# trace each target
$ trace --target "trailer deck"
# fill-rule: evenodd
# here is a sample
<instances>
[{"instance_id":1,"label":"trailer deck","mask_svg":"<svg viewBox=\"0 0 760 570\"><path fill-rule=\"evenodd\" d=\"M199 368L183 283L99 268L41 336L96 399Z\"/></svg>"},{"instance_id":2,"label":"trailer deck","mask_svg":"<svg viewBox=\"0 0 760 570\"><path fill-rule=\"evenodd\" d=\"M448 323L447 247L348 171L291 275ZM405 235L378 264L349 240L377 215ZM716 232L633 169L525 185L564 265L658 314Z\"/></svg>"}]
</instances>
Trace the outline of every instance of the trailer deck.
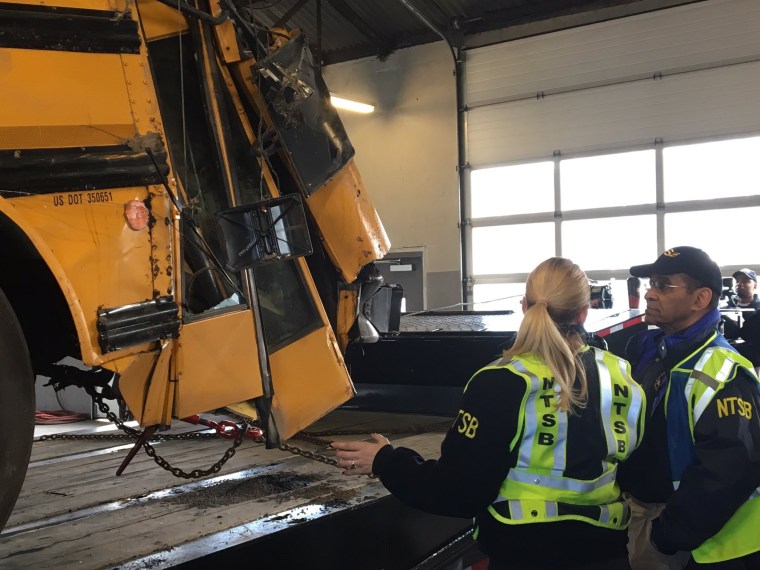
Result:
<instances>
[{"instance_id":1,"label":"trailer deck","mask_svg":"<svg viewBox=\"0 0 760 570\"><path fill-rule=\"evenodd\" d=\"M500 357L504 347L511 342L522 320L522 314L508 311L432 311L401 315L398 332L382 333L378 342L371 344L349 344L346 353L346 361L358 395L346 405L359 409L392 412L456 415L463 388L474 372ZM637 332L647 328L642 309L592 309L585 323L586 330L604 338L611 352L622 356L628 339Z\"/></svg>"},{"instance_id":2,"label":"trailer deck","mask_svg":"<svg viewBox=\"0 0 760 570\"><path fill-rule=\"evenodd\" d=\"M319 567L345 567L342 556L362 554L361 564L352 567L402 568L414 557L419 560L469 525L469 521L406 512L406 516L427 518L414 523L416 534L421 525L442 528L412 545L401 561L396 533L404 533L402 507L375 478L344 476L335 466L245 440L236 453L217 474L198 480L179 479L157 466L146 454L140 451L121 477L114 475L133 442L96 439L35 441L25 485L5 530L0 535L0 568L77 568L82 570L190 567L206 567L213 555L298 564L298 560L323 560ZM385 431L394 444L409 445L427 457L436 457L449 418L337 410L316 423L309 431L360 430L364 432ZM193 439L198 427L181 423L169 433L185 433L191 438L155 443L156 451L173 464L189 470L210 465L231 445L228 439ZM314 443L291 440L289 444L332 455ZM374 546L361 545L360 535L371 535ZM342 528L340 535L323 529L334 523ZM362 435L336 435L329 439L352 439ZM368 513L356 519L359 510Z\"/></svg>"}]
</instances>

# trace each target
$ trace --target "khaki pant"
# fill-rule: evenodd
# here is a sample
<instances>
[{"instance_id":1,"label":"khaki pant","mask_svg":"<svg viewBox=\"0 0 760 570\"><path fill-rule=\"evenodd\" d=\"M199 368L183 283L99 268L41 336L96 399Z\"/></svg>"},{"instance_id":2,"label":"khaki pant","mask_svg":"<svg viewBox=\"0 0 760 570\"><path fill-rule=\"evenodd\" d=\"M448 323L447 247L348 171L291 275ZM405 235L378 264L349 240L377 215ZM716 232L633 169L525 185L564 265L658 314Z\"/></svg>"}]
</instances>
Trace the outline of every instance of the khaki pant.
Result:
<instances>
[{"instance_id":1,"label":"khaki pant","mask_svg":"<svg viewBox=\"0 0 760 570\"><path fill-rule=\"evenodd\" d=\"M671 556L665 555L657 551L651 543L650 536L653 519L657 518L663 509L665 504L641 503L630 497L625 497L631 509L631 519L628 531L628 547L630 564L633 570L683 570L690 560L690 552L679 552Z\"/></svg>"}]
</instances>

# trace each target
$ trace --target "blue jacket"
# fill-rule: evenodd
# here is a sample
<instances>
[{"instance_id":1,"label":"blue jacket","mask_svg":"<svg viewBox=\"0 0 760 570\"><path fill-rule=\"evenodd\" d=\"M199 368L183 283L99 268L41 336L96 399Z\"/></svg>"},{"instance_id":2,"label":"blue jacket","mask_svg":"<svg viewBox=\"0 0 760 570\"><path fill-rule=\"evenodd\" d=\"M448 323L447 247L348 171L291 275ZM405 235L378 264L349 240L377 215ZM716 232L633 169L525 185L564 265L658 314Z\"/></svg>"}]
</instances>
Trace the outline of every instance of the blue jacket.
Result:
<instances>
[{"instance_id":1,"label":"blue jacket","mask_svg":"<svg viewBox=\"0 0 760 570\"><path fill-rule=\"evenodd\" d=\"M619 470L619 481L622 488L640 501L667 504L659 520L657 543L665 551L693 551L718 532L760 484L760 422L757 411L760 406L760 390L751 372L739 367L732 371L732 380L721 387L720 400L746 401L755 409L751 415L736 413L727 414L718 409L717 397L710 403L695 426L693 437L690 431L688 405L684 390L690 371L707 348L718 347L733 350L716 328L720 318L719 310L706 313L696 324L679 333L667 336L660 330L646 330L630 340L625 354L632 364L634 378L642 384L647 397L648 416L645 436L639 448ZM679 482L675 491L674 482Z\"/></svg>"}]
</instances>

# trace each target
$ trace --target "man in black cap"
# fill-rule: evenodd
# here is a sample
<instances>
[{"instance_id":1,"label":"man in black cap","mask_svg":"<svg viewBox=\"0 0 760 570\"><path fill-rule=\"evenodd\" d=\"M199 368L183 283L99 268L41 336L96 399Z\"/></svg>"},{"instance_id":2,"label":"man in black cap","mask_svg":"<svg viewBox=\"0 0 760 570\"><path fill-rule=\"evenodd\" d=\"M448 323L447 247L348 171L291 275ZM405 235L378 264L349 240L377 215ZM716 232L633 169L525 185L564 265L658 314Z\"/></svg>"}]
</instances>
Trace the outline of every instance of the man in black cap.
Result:
<instances>
[{"instance_id":1,"label":"man in black cap","mask_svg":"<svg viewBox=\"0 0 760 570\"><path fill-rule=\"evenodd\" d=\"M654 263L631 267L631 275L650 278L646 299L645 322L655 326L631 339L625 353L632 363L633 377L641 383L646 393L648 418L644 438L638 450L619 469L619 483L629 493L634 516L629 531L629 551L633 569L690 568L760 569L760 426L760 384L750 362L735 351L717 330L720 319L718 301L722 288L722 272L704 251L683 245L666 251Z\"/></svg>"},{"instance_id":2,"label":"man in black cap","mask_svg":"<svg viewBox=\"0 0 760 570\"><path fill-rule=\"evenodd\" d=\"M755 292L757 285L757 275L755 271L748 268L744 268L733 273L733 277L736 282L735 290L737 296L731 296L728 301L727 307L732 308L747 308L756 309L760 308L760 299Z\"/></svg>"},{"instance_id":3,"label":"man in black cap","mask_svg":"<svg viewBox=\"0 0 760 570\"><path fill-rule=\"evenodd\" d=\"M734 341L742 338L742 342L738 342L734 345L740 353L752 361L754 366L760 366L760 317L760 299L755 292L757 284L757 276L755 271L748 268L744 268L732 274L736 282L736 296L731 296L725 308L741 310L741 318L739 322L726 313L722 314L723 331L725 338Z\"/></svg>"}]
</instances>

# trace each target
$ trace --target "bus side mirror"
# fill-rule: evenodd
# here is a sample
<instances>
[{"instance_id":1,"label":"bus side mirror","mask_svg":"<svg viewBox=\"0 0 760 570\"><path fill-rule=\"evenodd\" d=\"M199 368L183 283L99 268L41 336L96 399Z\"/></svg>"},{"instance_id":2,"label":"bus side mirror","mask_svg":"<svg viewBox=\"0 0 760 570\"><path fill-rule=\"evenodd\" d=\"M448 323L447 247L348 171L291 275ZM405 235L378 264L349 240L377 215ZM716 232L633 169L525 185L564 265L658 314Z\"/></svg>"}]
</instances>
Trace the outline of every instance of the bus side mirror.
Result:
<instances>
[{"instance_id":1,"label":"bus side mirror","mask_svg":"<svg viewBox=\"0 0 760 570\"><path fill-rule=\"evenodd\" d=\"M305 214L300 195L293 194L217 212L216 216L222 244L226 257L226 265L231 271L238 272L263 263L312 254L312 247Z\"/></svg>"}]
</instances>

